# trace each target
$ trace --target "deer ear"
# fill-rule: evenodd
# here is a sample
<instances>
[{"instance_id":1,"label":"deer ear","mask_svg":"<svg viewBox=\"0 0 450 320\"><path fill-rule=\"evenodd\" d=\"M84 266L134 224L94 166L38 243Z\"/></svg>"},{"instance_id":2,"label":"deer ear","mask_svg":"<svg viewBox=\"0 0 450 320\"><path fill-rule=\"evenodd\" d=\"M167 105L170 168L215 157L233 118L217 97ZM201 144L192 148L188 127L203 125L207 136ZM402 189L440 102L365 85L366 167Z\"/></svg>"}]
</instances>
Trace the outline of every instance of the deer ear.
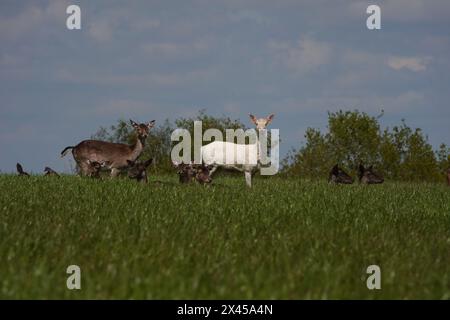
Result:
<instances>
[{"instance_id":1,"label":"deer ear","mask_svg":"<svg viewBox=\"0 0 450 320\"><path fill-rule=\"evenodd\" d=\"M269 115L266 119L267 121L267 125L268 124L273 120L274 116L274 114Z\"/></svg>"},{"instance_id":2,"label":"deer ear","mask_svg":"<svg viewBox=\"0 0 450 320\"><path fill-rule=\"evenodd\" d=\"M149 129L153 127L154 127L155 123L155 120L150 121L147 125L147 126Z\"/></svg>"},{"instance_id":3,"label":"deer ear","mask_svg":"<svg viewBox=\"0 0 450 320\"><path fill-rule=\"evenodd\" d=\"M137 128L138 126L138 124L132 120L130 118L130 123L133 127Z\"/></svg>"},{"instance_id":4,"label":"deer ear","mask_svg":"<svg viewBox=\"0 0 450 320\"><path fill-rule=\"evenodd\" d=\"M251 114L249 114L249 116L253 123L256 124L256 120L257 120L255 116Z\"/></svg>"},{"instance_id":5,"label":"deer ear","mask_svg":"<svg viewBox=\"0 0 450 320\"><path fill-rule=\"evenodd\" d=\"M145 167L147 167L153 162L153 158L152 158L148 160L144 163Z\"/></svg>"}]
</instances>

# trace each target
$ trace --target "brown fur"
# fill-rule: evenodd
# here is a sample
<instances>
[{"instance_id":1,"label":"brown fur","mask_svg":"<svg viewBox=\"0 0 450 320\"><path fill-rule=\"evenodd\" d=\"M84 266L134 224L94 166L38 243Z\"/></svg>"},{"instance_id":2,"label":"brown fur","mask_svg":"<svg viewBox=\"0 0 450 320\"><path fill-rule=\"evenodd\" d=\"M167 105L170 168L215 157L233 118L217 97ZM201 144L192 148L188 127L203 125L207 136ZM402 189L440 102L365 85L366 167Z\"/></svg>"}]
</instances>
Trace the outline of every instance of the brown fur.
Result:
<instances>
[{"instance_id":1,"label":"brown fur","mask_svg":"<svg viewBox=\"0 0 450 320\"><path fill-rule=\"evenodd\" d=\"M105 163L99 163L101 162L87 160L86 163L86 170L85 175L89 177L99 179L101 170L105 165Z\"/></svg>"},{"instance_id":2,"label":"brown fur","mask_svg":"<svg viewBox=\"0 0 450 320\"><path fill-rule=\"evenodd\" d=\"M49 167L45 167L44 172L46 173L43 175L48 176L54 176L59 177L59 174L55 171Z\"/></svg>"},{"instance_id":3,"label":"brown fur","mask_svg":"<svg viewBox=\"0 0 450 320\"><path fill-rule=\"evenodd\" d=\"M359 170L359 179L360 183L367 184L380 184L384 182L384 178L380 175L374 172L373 167L373 166L366 168L361 164L360 163Z\"/></svg>"},{"instance_id":4,"label":"brown fur","mask_svg":"<svg viewBox=\"0 0 450 320\"><path fill-rule=\"evenodd\" d=\"M153 162L153 158L148 160L144 162L138 161L135 162L128 160L129 169L128 170L128 176L130 179L134 179L142 183L148 183L147 169L149 165Z\"/></svg>"},{"instance_id":5,"label":"brown fur","mask_svg":"<svg viewBox=\"0 0 450 320\"><path fill-rule=\"evenodd\" d=\"M135 130L138 138L135 144L131 145L94 140L85 140L81 142L76 146L72 147L67 147L61 152L61 156L65 155L69 149L72 149L72 154L80 169L80 173L83 175L89 175L89 168L87 161L102 163L106 163L108 168L111 169L111 176L117 176L120 172L120 170L128 167L128 160L135 162L143 150L146 137L148 136L149 131L154 125L154 120L147 124L138 124L131 120L130 119L131 124Z\"/></svg>"}]
</instances>

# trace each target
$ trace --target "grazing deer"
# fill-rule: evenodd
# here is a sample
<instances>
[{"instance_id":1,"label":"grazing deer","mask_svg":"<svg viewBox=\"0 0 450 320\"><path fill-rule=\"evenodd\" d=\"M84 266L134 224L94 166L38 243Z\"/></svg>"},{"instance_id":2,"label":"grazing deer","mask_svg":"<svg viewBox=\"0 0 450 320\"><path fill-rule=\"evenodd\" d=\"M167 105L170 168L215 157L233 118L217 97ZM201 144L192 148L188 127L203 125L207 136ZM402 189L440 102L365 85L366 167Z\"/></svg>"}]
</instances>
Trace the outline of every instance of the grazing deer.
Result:
<instances>
[{"instance_id":1,"label":"grazing deer","mask_svg":"<svg viewBox=\"0 0 450 320\"><path fill-rule=\"evenodd\" d=\"M44 176L54 176L59 177L59 174L55 171L49 167L45 167L44 172L45 172Z\"/></svg>"},{"instance_id":2,"label":"grazing deer","mask_svg":"<svg viewBox=\"0 0 450 320\"><path fill-rule=\"evenodd\" d=\"M329 174L329 179L327 180L331 183L342 184L351 184L354 182L353 178L340 168L339 167L337 163L332 169Z\"/></svg>"},{"instance_id":3,"label":"grazing deer","mask_svg":"<svg viewBox=\"0 0 450 320\"><path fill-rule=\"evenodd\" d=\"M127 160L129 166L128 173L128 177L131 179L135 179L139 182L143 183L147 183L148 182L147 171L146 173L148 166L153 162L152 158L144 162L138 161L134 162L129 160Z\"/></svg>"},{"instance_id":4,"label":"grazing deer","mask_svg":"<svg viewBox=\"0 0 450 320\"><path fill-rule=\"evenodd\" d=\"M105 167L106 163L104 162L101 163L96 161L86 160L86 164L85 167L86 171L85 172L85 176L92 177L90 178L95 178L99 179L100 177L100 173L102 168Z\"/></svg>"},{"instance_id":5,"label":"grazing deer","mask_svg":"<svg viewBox=\"0 0 450 320\"><path fill-rule=\"evenodd\" d=\"M183 184L191 183L195 175L195 171L193 168L192 164L188 164L182 163L173 162L173 166L177 169L177 173L179 176L179 182Z\"/></svg>"},{"instance_id":6,"label":"grazing deer","mask_svg":"<svg viewBox=\"0 0 450 320\"><path fill-rule=\"evenodd\" d=\"M173 164L176 169L179 176L180 183L186 184L192 182L194 179L201 184L208 184L212 182L211 176L210 172L211 166L207 166L203 164L198 165L181 163L181 164L174 162Z\"/></svg>"},{"instance_id":7,"label":"grazing deer","mask_svg":"<svg viewBox=\"0 0 450 320\"><path fill-rule=\"evenodd\" d=\"M245 145L246 144L236 144L231 142L215 141L206 145L201 148L201 152L203 163L212 167L210 175L214 174L218 167L223 167L228 169L232 169L244 172L246 182L247 186L251 187L251 181L253 172L260 167L261 154L260 153L261 147L259 139L258 139L257 143ZM265 118L257 118L250 114L251 121L255 124L257 131L266 129L266 127L270 124L274 117L273 114ZM227 162L226 159L234 159L232 163Z\"/></svg>"},{"instance_id":8,"label":"grazing deer","mask_svg":"<svg viewBox=\"0 0 450 320\"><path fill-rule=\"evenodd\" d=\"M373 166L366 168L361 164L359 166L359 179L360 183L367 184L380 184L384 182L384 181L383 177L377 174L373 171Z\"/></svg>"},{"instance_id":9,"label":"grazing deer","mask_svg":"<svg viewBox=\"0 0 450 320\"><path fill-rule=\"evenodd\" d=\"M450 186L450 168L448 168L447 173L447 185Z\"/></svg>"},{"instance_id":10,"label":"grazing deer","mask_svg":"<svg viewBox=\"0 0 450 320\"><path fill-rule=\"evenodd\" d=\"M210 170L211 168L211 166L207 166L203 164L199 164L201 165L196 165L193 167L195 172L195 177L196 181L203 185L205 184L209 184L212 182Z\"/></svg>"},{"instance_id":11,"label":"grazing deer","mask_svg":"<svg viewBox=\"0 0 450 320\"><path fill-rule=\"evenodd\" d=\"M93 140L85 140L81 142L76 146L70 146L65 148L61 153L61 157L65 156L69 149L72 149L72 154L80 169L82 175L87 175L89 171L89 166L87 161L102 163L106 163L109 170L111 170L111 177L115 177L119 174L121 169L126 168L128 165L127 159L134 162L140 156L144 148L145 140L149 134L149 130L154 126L155 120L152 121L147 124L138 124L132 120L129 121L135 130L137 135L137 140L135 144L131 145Z\"/></svg>"},{"instance_id":12,"label":"grazing deer","mask_svg":"<svg viewBox=\"0 0 450 320\"><path fill-rule=\"evenodd\" d=\"M17 171L19 176L25 176L29 177L30 175L22 169L24 168L22 166L20 163L17 163L16 166Z\"/></svg>"}]
</instances>

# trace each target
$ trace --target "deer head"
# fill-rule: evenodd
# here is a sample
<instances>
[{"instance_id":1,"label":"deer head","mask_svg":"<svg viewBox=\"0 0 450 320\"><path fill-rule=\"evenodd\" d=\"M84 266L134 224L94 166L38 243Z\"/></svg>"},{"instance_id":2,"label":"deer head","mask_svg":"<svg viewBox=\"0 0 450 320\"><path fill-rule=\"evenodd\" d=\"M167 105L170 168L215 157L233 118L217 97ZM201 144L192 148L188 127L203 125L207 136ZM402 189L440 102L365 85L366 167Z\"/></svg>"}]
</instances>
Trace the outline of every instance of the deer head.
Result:
<instances>
[{"instance_id":1,"label":"deer head","mask_svg":"<svg viewBox=\"0 0 450 320\"><path fill-rule=\"evenodd\" d=\"M49 167L45 167L44 172L45 172L45 176L59 176L59 174L55 171Z\"/></svg>"},{"instance_id":2,"label":"deer head","mask_svg":"<svg viewBox=\"0 0 450 320\"><path fill-rule=\"evenodd\" d=\"M180 183L190 183L193 179L194 178L196 173L192 165L193 164L189 164L173 162L173 165L175 169L176 169L179 176L179 179Z\"/></svg>"},{"instance_id":3,"label":"deer head","mask_svg":"<svg viewBox=\"0 0 450 320\"><path fill-rule=\"evenodd\" d=\"M29 176L29 174L23 170L23 168L21 164L19 163L17 163L16 166L17 171L19 176Z\"/></svg>"},{"instance_id":4,"label":"deer head","mask_svg":"<svg viewBox=\"0 0 450 320\"><path fill-rule=\"evenodd\" d=\"M149 133L149 131L155 124L155 120L153 120L146 124L144 123L139 124L130 119L130 123L133 127L134 128L139 139L140 140L142 141L146 139Z\"/></svg>"},{"instance_id":5,"label":"deer head","mask_svg":"<svg viewBox=\"0 0 450 320\"><path fill-rule=\"evenodd\" d=\"M352 184L354 181L352 177L350 176L336 164L331 170L329 176L329 182L333 182L337 184Z\"/></svg>"},{"instance_id":6,"label":"deer head","mask_svg":"<svg viewBox=\"0 0 450 320\"><path fill-rule=\"evenodd\" d=\"M384 180L382 176L374 172L373 167L373 166L366 168L361 164L359 166L359 177L360 183L369 184L379 184L384 182Z\"/></svg>"},{"instance_id":7,"label":"deer head","mask_svg":"<svg viewBox=\"0 0 450 320\"><path fill-rule=\"evenodd\" d=\"M105 167L106 163L107 162L99 162L95 161L87 160L88 167L87 172L86 171L87 176L94 178L100 178L100 172L103 167Z\"/></svg>"},{"instance_id":8,"label":"deer head","mask_svg":"<svg viewBox=\"0 0 450 320\"><path fill-rule=\"evenodd\" d=\"M129 160L127 160L129 167L128 173L128 177L131 179L135 179L139 182L146 183L148 182L147 173L147 169L152 162L153 162L153 158L150 159L144 162L138 161L134 162Z\"/></svg>"},{"instance_id":9,"label":"deer head","mask_svg":"<svg viewBox=\"0 0 450 320\"><path fill-rule=\"evenodd\" d=\"M254 115L250 114L249 116L251 120L255 125L257 130L259 130L266 129L266 128L271 122L274 117L274 114L272 114L265 118L261 118L257 119Z\"/></svg>"},{"instance_id":10,"label":"deer head","mask_svg":"<svg viewBox=\"0 0 450 320\"><path fill-rule=\"evenodd\" d=\"M195 172L195 179L201 184L210 184L212 181L212 179L210 175L210 171L212 167L213 166L207 166L203 164L199 165L197 165L193 167L193 168Z\"/></svg>"}]
</instances>

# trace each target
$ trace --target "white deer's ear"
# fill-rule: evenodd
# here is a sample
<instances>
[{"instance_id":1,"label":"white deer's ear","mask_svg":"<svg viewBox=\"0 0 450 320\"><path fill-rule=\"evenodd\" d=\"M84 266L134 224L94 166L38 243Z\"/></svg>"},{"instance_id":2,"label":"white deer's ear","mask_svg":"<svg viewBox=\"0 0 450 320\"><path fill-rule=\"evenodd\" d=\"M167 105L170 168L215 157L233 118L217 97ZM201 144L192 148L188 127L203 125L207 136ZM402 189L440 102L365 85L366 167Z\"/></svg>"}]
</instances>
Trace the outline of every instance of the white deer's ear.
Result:
<instances>
[{"instance_id":1,"label":"white deer's ear","mask_svg":"<svg viewBox=\"0 0 450 320\"><path fill-rule=\"evenodd\" d=\"M138 124L132 120L130 118L130 124L134 127L136 127L134 128L138 127Z\"/></svg>"},{"instance_id":2,"label":"white deer's ear","mask_svg":"<svg viewBox=\"0 0 450 320\"><path fill-rule=\"evenodd\" d=\"M251 114L249 114L250 119L251 119L254 124L257 124L257 120L255 116Z\"/></svg>"},{"instance_id":3,"label":"white deer's ear","mask_svg":"<svg viewBox=\"0 0 450 320\"><path fill-rule=\"evenodd\" d=\"M274 116L274 114L269 115L266 119L267 119L267 124L268 124L273 120Z\"/></svg>"},{"instance_id":4,"label":"white deer's ear","mask_svg":"<svg viewBox=\"0 0 450 320\"><path fill-rule=\"evenodd\" d=\"M152 128L155 124L155 120L150 121L147 125L149 127L147 128Z\"/></svg>"}]
</instances>

